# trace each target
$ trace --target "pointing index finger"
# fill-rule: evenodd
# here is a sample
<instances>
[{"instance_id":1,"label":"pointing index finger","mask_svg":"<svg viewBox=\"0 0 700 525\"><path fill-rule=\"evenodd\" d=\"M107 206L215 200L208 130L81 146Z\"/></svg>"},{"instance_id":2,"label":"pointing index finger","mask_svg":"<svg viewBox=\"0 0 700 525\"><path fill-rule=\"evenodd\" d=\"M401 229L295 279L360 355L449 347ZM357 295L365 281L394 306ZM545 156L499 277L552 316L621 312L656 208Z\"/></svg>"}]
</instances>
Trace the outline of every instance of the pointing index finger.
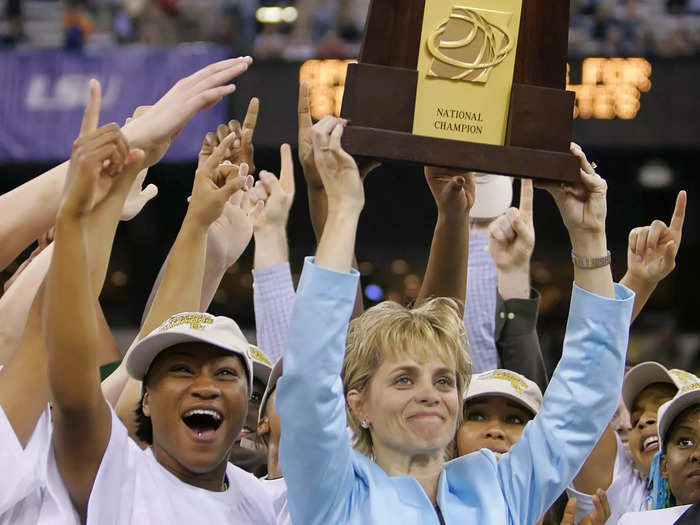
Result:
<instances>
[{"instance_id":1,"label":"pointing index finger","mask_svg":"<svg viewBox=\"0 0 700 525\"><path fill-rule=\"evenodd\" d=\"M523 214L525 219L531 220L533 216L533 183L531 179L521 179L521 188L519 209L522 215Z\"/></svg>"},{"instance_id":2,"label":"pointing index finger","mask_svg":"<svg viewBox=\"0 0 700 525\"><path fill-rule=\"evenodd\" d=\"M242 136L249 132L250 139L252 139L253 135L257 122L259 111L259 98L253 97L250 101L245 119L243 123L242 132Z\"/></svg>"},{"instance_id":3,"label":"pointing index finger","mask_svg":"<svg viewBox=\"0 0 700 525\"><path fill-rule=\"evenodd\" d=\"M89 83L89 100L84 113L81 125L79 136L83 136L97 129L98 127L99 117L101 102L101 88L99 82L95 79L91 79Z\"/></svg>"},{"instance_id":4,"label":"pointing index finger","mask_svg":"<svg viewBox=\"0 0 700 525\"><path fill-rule=\"evenodd\" d=\"M671 229L677 232L681 232L683 227L686 212L687 196L686 191L682 190L678 194L672 218L670 224Z\"/></svg>"}]
</instances>

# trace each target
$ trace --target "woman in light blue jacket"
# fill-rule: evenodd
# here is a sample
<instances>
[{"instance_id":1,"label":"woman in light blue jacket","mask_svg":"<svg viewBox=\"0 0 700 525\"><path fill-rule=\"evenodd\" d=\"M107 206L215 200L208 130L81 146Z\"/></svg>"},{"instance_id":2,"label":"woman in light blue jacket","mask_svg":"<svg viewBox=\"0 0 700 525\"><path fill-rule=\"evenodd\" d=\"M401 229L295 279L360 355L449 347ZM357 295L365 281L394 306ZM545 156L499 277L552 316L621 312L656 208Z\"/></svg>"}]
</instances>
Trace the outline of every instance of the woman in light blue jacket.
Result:
<instances>
[{"instance_id":1,"label":"woman in light blue jacket","mask_svg":"<svg viewBox=\"0 0 700 525\"><path fill-rule=\"evenodd\" d=\"M328 216L315 259L307 259L298 290L285 357L285 371L278 383L276 406L282 421L280 461L288 487L288 502L292 522L299 525L372 524L428 525L451 524L534 524L574 477L614 413L619 398L634 295L624 287L613 285L605 236L606 184L594 171L577 145L571 151L582 159L579 184L548 184L572 240L575 282L562 358L544 397L541 411L525 428L521 440L499 459L486 448L446 463L461 416L461 400L469 378L470 367L463 326L454 301L437 298L412 311L387 303L368 310L348 328L359 277L351 267L357 225L365 196L354 160L340 148L344 122L328 117L314 127L314 157L328 197ZM349 421L357 440L352 444L346 430ZM473 202L473 193L467 192L468 208Z\"/></svg>"}]
</instances>

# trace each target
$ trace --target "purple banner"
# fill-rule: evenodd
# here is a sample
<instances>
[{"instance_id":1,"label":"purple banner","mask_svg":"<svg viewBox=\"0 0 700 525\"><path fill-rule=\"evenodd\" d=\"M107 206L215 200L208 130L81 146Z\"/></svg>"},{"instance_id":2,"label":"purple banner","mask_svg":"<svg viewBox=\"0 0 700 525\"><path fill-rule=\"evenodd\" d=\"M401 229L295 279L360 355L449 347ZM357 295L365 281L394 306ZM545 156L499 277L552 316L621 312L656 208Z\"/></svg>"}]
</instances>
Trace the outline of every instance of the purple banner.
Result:
<instances>
[{"instance_id":1,"label":"purple banner","mask_svg":"<svg viewBox=\"0 0 700 525\"><path fill-rule=\"evenodd\" d=\"M57 162L69 158L72 144L78 134L83 112L88 96L88 80L96 77L102 85L102 107L100 124L111 122L124 123L138 105L152 105L180 78L188 75L210 63L230 57L229 47L206 44L194 44L165 49L136 46L72 53L55 50L36 50L0 52L0 162L19 162L26 161ZM165 161L195 161L206 131L215 130L217 125L227 120L227 101L224 100L212 108L196 116L173 143L165 157Z\"/></svg>"}]
</instances>

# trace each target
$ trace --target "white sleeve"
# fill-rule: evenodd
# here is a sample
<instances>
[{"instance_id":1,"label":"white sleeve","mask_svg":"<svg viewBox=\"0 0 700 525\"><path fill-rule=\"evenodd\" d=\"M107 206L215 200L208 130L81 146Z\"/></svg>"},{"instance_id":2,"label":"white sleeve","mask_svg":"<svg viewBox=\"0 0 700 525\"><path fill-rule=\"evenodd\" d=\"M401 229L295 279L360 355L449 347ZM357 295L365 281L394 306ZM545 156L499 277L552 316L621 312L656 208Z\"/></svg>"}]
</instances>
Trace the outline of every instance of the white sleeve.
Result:
<instances>
[{"instance_id":1,"label":"white sleeve","mask_svg":"<svg viewBox=\"0 0 700 525\"><path fill-rule=\"evenodd\" d=\"M129 438L127 429L118 417L115 411L110 407L112 417L110 438L98 470L89 499L87 525L115 525L128 522L132 512L136 474L135 467L139 462L139 457L142 452L134 442Z\"/></svg>"},{"instance_id":2,"label":"white sleeve","mask_svg":"<svg viewBox=\"0 0 700 525\"><path fill-rule=\"evenodd\" d=\"M35 474L32 462L28 459L1 405L0 406L0 471L4 473L12 473L12 475L0 475L0 515L15 505L40 485L41 481Z\"/></svg>"}]
</instances>

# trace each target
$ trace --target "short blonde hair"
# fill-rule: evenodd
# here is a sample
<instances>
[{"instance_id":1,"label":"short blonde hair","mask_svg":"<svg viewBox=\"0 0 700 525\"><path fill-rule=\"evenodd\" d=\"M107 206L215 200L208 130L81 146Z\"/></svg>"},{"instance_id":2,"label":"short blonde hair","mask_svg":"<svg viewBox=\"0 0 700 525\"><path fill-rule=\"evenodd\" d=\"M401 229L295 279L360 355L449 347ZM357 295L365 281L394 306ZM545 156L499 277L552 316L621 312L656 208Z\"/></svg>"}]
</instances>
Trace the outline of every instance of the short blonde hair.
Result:
<instances>
[{"instance_id":1,"label":"short blonde hair","mask_svg":"<svg viewBox=\"0 0 700 525\"><path fill-rule=\"evenodd\" d=\"M351 390L366 391L375 372L387 357L395 358L409 356L424 360L430 357L437 357L450 366L455 368L458 395L461 402L471 376L472 365L468 350L467 336L457 301L447 298L434 298L417 308L409 309L393 301L386 301L369 309L350 323L342 372L345 396ZM371 457L373 453L372 439L369 430L362 428L358 419L347 406L348 421L355 435L354 447L360 452ZM457 429L461 423L462 410L458 414Z\"/></svg>"}]
</instances>

